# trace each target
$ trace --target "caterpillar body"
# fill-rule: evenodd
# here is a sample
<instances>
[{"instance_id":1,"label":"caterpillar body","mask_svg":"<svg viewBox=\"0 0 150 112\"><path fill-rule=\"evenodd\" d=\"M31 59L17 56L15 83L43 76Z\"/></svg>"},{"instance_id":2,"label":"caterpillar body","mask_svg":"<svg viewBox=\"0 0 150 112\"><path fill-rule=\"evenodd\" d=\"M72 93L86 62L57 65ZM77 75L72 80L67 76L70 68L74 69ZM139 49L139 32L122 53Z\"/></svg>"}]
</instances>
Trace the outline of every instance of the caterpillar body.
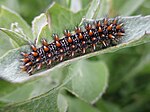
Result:
<instances>
[{"instance_id":1,"label":"caterpillar body","mask_svg":"<svg viewBox=\"0 0 150 112\"><path fill-rule=\"evenodd\" d=\"M117 45L120 39L125 35L125 31L123 27L124 24L122 22L118 22L117 18L112 19L106 18L102 19L104 20L95 20L92 24L87 22L84 26L84 30L77 26L75 28L74 33L72 33L68 30L64 30L64 37L60 39L58 35L57 34L53 34L52 36L54 40L53 42L49 43L48 43L46 39L41 39L42 46L38 48L33 44L30 45L32 50L30 53L21 52L22 57L24 58L20 60L23 62L23 65L19 67L24 71L26 71L30 76L35 71L39 70L44 65L46 65L49 69L53 64L54 63L59 63L66 60L92 52L103 49L113 46Z\"/></svg>"}]
</instances>

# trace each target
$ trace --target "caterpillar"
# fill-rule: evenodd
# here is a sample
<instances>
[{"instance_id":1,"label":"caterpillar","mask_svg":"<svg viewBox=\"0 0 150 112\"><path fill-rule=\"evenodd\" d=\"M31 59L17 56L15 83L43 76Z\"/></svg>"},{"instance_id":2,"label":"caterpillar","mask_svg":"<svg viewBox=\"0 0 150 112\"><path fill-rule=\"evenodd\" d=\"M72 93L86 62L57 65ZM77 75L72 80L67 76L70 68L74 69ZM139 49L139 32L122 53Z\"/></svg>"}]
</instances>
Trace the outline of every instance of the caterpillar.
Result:
<instances>
[{"instance_id":1,"label":"caterpillar","mask_svg":"<svg viewBox=\"0 0 150 112\"><path fill-rule=\"evenodd\" d=\"M21 52L22 57L24 58L20 60L24 63L19 67L23 70L21 71L25 71L30 75L31 75L36 71L41 69L43 65L49 67L47 68L51 68L53 64L57 64L63 61L79 56L92 52L110 47L119 44L119 40L125 35L125 31L123 27L124 23L117 21L120 19L116 18L111 19L109 18L105 18L102 20L96 20L92 23L85 23L84 28L85 29L81 29L81 27L77 26L76 26L74 31L73 33L68 30L64 30L64 34L63 38L59 38L58 34L53 34L52 36L54 40L50 43L48 43L46 39L41 39L42 46L38 48L33 44L30 44L31 48L32 51L29 53Z\"/></svg>"}]
</instances>

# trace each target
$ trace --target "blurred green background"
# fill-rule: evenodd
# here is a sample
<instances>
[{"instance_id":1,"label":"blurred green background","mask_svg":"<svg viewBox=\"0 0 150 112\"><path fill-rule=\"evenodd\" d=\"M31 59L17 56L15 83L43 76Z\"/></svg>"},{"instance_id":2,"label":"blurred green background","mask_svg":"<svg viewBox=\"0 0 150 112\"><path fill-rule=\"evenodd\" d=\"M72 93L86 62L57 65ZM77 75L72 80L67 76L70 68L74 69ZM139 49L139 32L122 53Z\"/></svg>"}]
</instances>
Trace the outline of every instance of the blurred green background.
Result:
<instances>
[{"instance_id":1,"label":"blurred green background","mask_svg":"<svg viewBox=\"0 0 150 112\"><path fill-rule=\"evenodd\" d=\"M106 92L103 96L97 103L93 105L95 107L103 112L149 112L150 110L150 44L148 43L146 44L145 44L133 47L122 49L116 52L102 55L90 58L91 61L104 60L106 63L109 69L110 76L109 77L109 85ZM30 25L35 16L37 16L48 8L53 1L54 0L1 0L0 3L2 5L4 5L20 14L27 22ZM150 0L108 0L110 4L109 14L107 14L111 17L114 17L118 15L130 16L133 15L150 15ZM69 9L71 9L71 2L68 0L55 0L56 2ZM87 7L91 0L77 0L80 1L80 5L78 4L75 6L81 6L77 9L82 9ZM2 54L6 52L13 47L9 46L0 46L0 54ZM6 42L4 38L0 43Z\"/></svg>"}]
</instances>

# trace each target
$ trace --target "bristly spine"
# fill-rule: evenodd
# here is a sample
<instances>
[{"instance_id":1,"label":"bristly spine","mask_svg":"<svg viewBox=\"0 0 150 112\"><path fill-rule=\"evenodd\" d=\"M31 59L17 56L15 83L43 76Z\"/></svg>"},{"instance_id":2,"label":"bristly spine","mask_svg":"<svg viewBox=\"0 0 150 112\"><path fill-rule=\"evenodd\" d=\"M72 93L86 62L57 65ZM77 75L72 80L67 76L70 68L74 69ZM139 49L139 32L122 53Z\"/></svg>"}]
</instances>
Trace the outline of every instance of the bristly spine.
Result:
<instances>
[{"instance_id":1,"label":"bristly spine","mask_svg":"<svg viewBox=\"0 0 150 112\"><path fill-rule=\"evenodd\" d=\"M64 37L60 39L58 35L57 34L53 34L52 36L54 40L53 42L49 43L45 39L41 39L42 46L38 48L33 44L30 45L32 50L32 52L28 53L26 53L22 52L21 54L24 58L20 60L23 62L23 65L19 67L24 71L26 71L30 76L35 71L41 69L42 66L45 65L49 68L52 67L53 63L57 64L63 61L92 52L103 49L113 46L117 45L120 39L125 35L125 31L123 27L124 24L122 22L118 22L117 18L112 19L104 18L102 21L98 20L99 21L95 20L92 24L87 22L84 26L85 29L83 31L80 27L76 26L75 29L75 33L71 33L69 30L65 30L64 33Z\"/></svg>"}]
</instances>

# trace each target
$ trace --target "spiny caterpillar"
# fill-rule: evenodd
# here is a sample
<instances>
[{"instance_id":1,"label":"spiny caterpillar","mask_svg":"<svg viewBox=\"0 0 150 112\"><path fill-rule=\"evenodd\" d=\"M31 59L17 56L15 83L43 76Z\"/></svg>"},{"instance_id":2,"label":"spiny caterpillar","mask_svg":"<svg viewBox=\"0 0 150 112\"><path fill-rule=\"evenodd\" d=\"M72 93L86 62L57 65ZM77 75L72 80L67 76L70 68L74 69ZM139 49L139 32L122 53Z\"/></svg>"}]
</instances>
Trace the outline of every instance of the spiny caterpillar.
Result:
<instances>
[{"instance_id":1,"label":"spiny caterpillar","mask_svg":"<svg viewBox=\"0 0 150 112\"><path fill-rule=\"evenodd\" d=\"M125 32L123 28L123 23L119 22L117 18L111 19L105 18L102 20L95 20L92 24L90 23L85 23L84 28L86 29L81 29L81 27L75 27L75 32L72 34L69 30L65 30L64 32L64 36L61 40L56 33L52 35L52 36L54 40L53 42L49 43L44 39L41 40L42 46L38 48L33 44L31 44L31 46L32 52L28 53L21 52L21 55L23 55L23 59L20 60L23 62L23 65L19 67L24 71L26 71L30 76L35 71L41 69L42 65L45 65L50 68L53 64L57 64L63 61L79 56L92 52L103 49L109 47L117 45L121 37L125 35Z\"/></svg>"}]
</instances>

